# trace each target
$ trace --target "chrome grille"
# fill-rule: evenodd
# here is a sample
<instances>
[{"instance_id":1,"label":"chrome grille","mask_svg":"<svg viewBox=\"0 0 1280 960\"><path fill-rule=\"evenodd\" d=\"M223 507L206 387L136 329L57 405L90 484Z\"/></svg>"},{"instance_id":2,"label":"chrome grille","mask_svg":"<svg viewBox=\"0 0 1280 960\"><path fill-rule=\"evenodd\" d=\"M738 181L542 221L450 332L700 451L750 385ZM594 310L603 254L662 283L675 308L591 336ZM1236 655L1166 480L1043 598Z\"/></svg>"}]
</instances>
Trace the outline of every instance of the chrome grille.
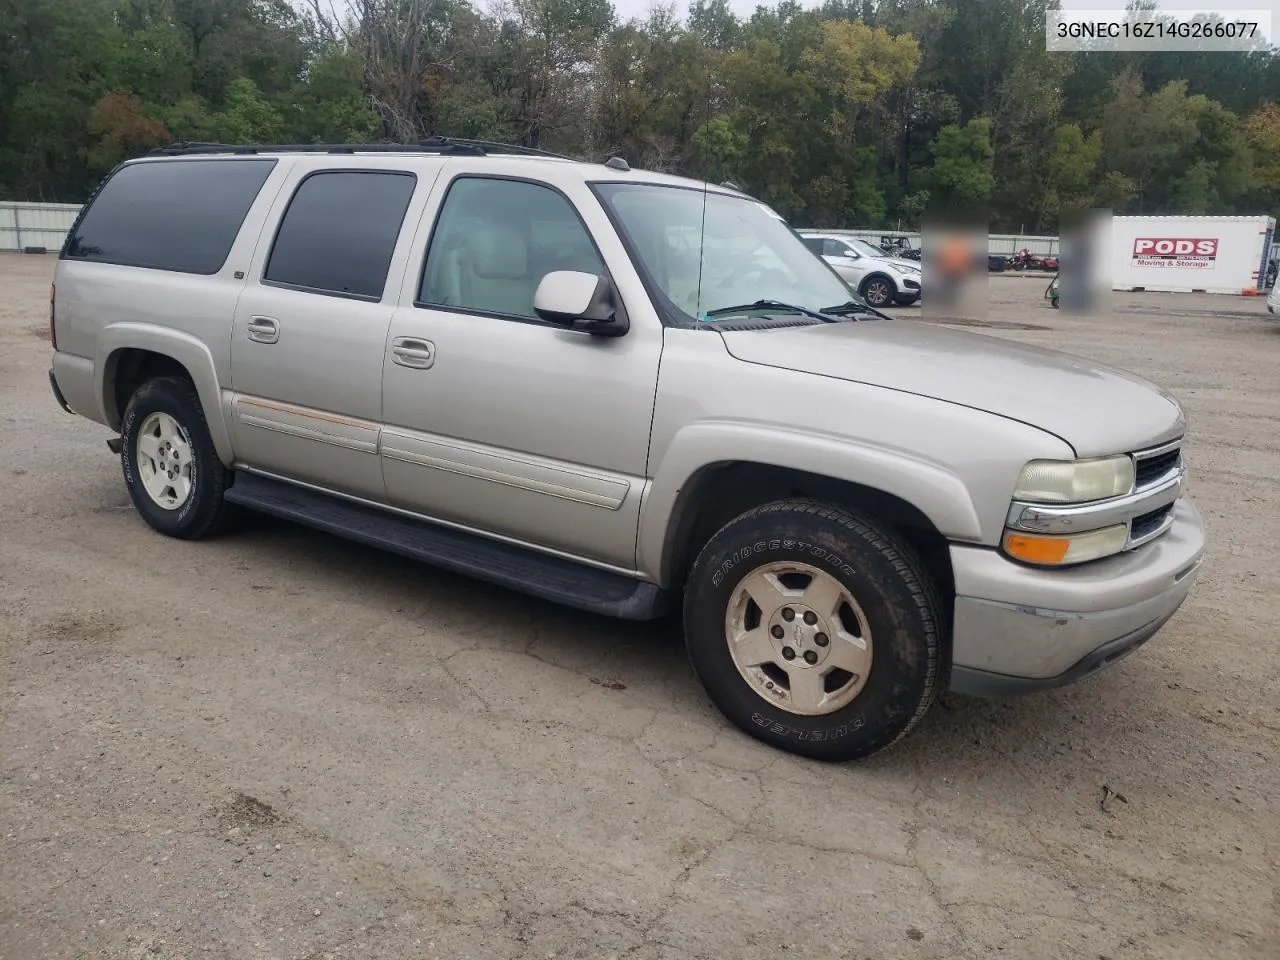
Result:
<instances>
[{"instance_id":1,"label":"chrome grille","mask_svg":"<svg viewBox=\"0 0 1280 960\"><path fill-rule=\"evenodd\" d=\"M1173 503L1134 518L1130 525L1130 541L1144 541L1161 531L1162 527L1173 511Z\"/></svg>"},{"instance_id":2,"label":"chrome grille","mask_svg":"<svg viewBox=\"0 0 1280 960\"><path fill-rule=\"evenodd\" d=\"M1180 441L1174 444L1134 454L1136 471L1135 491L1156 484L1182 465Z\"/></svg>"},{"instance_id":3,"label":"chrome grille","mask_svg":"<svg viewBox=\"0 0 1280 960\"><path fill-rule=\"evenodd\" d=\"M1086 503L1057 505L1013 502L1006 523L1008 529L1055 535L1071 535L1123 523L1130 529L1125 549L1133 549L1161 537L1173 524L1175 504L1181 496L1185 470L1180 440L1133 453L1135 464L1135 484L1129 492L1119 497Z\"/></svg>"}]
</instances>

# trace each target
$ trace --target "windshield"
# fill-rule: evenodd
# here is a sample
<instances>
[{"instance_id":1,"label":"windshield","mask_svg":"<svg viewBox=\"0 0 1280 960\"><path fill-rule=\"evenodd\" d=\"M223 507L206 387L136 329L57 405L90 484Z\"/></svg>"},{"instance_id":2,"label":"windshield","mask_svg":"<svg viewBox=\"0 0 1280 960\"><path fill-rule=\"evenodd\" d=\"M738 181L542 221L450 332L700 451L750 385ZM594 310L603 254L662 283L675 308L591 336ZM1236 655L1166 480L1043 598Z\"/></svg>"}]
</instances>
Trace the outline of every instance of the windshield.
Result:
<instances>
[{"instance_id":1,"label":"windshield","mask_svg":"<svg viewBox=\"0 0 1280 960\"><path fill-rule=\"evenodd\" d=\"M751 199L658 184L598 184L598 193L631 244L652 281L673 307L692 320L707 320L710 313L763 300L777 301L813 311L861 300L770 208Z\"/></svg>"},{"instance_id":2,"label":"windshield","mask_svg":"<svg viewBox=\"0 0 1280 960\"><path fill-rule=\"evenodd\" d=\"M854 250L864 256L879 258L884 258L890 256L884 250L864 240L856 238L844 238L844 241L850 245Z\"/></svg>"}]
</instances>

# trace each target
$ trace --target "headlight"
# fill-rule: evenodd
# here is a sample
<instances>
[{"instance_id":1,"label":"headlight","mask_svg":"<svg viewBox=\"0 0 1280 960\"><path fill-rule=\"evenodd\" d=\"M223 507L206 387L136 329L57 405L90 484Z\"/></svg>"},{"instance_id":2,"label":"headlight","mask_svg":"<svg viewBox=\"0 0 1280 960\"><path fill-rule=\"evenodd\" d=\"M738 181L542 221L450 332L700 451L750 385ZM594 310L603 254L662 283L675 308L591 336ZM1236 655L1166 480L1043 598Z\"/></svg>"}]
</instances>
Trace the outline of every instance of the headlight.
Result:
<instances>
[{"instance_id":1,"label":"headlight","mask_svg":"<svg viewBox=\"0 0 1280 960\"><path fill-rule=\"evenodd\" d=\"M1030 462L1023 468L1013 494L1015 500L1034 503L1080 503L1120 496L1129 493L1135 483L1135 463L1128 455L1086 460L1062 461L1039 460Z\"/></svg>"},{"instance_id":2,"label":"headlight","mask_svg":"<svg viewBox=\"0 0 1280 960\"><path fill-rule=\"evenodd\" d=\"M1120 524L1085 533L1063 536L1046 536L1006 531L1003 544L1006 553L1024 562L1043 566L1055 566L1082 563L1119 553L1126 547L1129 531L1127 524Z\"/></svg>"}]
</instances>

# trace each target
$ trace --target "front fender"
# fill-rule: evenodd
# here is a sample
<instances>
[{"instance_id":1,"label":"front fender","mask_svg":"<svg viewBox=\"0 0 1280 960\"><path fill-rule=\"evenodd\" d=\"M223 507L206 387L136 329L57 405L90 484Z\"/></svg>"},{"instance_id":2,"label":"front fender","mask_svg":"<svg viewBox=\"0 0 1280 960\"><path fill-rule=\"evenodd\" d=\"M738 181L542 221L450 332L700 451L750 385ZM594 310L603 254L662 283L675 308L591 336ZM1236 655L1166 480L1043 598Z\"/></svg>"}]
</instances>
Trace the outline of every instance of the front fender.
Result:
<instances>
[{"instance_id":1,"label":"front fender","mask_svg":"<svg viewBox=\"0 0 1280 960\"><path fill-rule=\"evenodd\" d=\"M899 452L824 434L729 421L701 421L678 430L666 449L646 496L642 510L638 542L639 569L665 577L671 546L668 536L682 489L704 468L718 463L745 462L807 472L871 487L911 503L949 540L981 542L982 528L979 513L960 477L940 466Z\"/></svg>"},{"instance_id":2,"label":"front fender","mask_svg":"<svg viewBox=\"0 0 1280 960\"><path fill-rule=\"evenodd\" d=\"M138 322L121 322L105 326L97 339L97 354L95 360L95 387L103 422L116 430L120 429L121 418L115 408L114 396L115 362L114 353L127 348L143 350L170 357L186 369L194 384L207 422L215 450L223 464L230 465L233 461L233 448L220 401L221 391L212 354L204 342L190 334L170 328Z\"/></svg>"}]
</instances>

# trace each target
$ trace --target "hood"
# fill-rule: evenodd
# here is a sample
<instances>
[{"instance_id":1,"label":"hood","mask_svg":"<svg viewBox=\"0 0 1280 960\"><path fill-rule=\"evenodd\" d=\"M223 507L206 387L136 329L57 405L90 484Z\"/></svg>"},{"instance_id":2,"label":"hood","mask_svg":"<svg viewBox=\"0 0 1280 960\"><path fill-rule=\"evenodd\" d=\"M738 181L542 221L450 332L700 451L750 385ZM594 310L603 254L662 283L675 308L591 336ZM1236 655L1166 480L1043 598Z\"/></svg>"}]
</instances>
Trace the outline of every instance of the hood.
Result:
<instances>
[{"instance_id":1,"label":"hood","mask_svg":"<svg viewBox=\"0 0 1280 960\"><path fill-rule=\"evenodd\" d=\"M1128 372L1063 353L927 323L892 319L758 330L722 331L728 351L739 360L893 389L986 411L1048 431L1069 443L1080 457L1108 455L1151 447L1181 436L1185 427L1182 411L1172 396L1155 385Z\"/></svg>"},{"instance_id":2,"label":"hood","mask_svg":"<svg viewBox=\"0 0 1280 960\"><path fill-rule=\"evenodd\" d=\"M917 271L921 270L921 263L907 258L899 257L886 254L876 259L890 263L898 267Z\"/></svg>"}]
</instances>

